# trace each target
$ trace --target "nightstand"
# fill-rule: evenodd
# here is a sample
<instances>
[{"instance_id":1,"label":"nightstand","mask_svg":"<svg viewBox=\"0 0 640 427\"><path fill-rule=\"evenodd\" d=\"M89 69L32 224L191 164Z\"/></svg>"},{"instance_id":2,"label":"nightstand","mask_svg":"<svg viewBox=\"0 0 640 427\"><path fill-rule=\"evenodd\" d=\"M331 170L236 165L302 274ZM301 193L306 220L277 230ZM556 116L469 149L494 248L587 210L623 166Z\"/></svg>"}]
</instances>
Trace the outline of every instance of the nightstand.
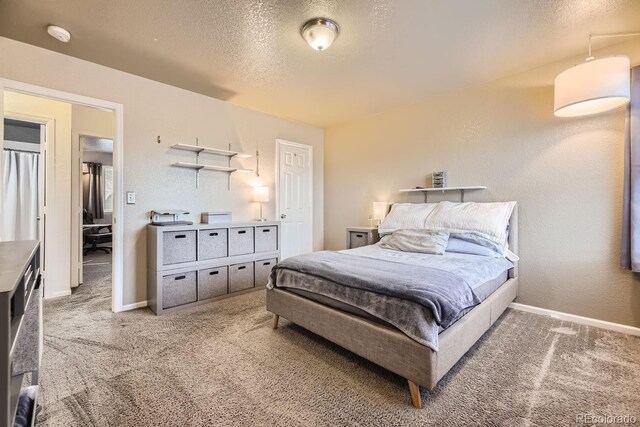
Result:
<instances>
[{"instance_id":1,"label":"nightstand","mask_svg":"<svg viewBox=\"0 0 640 427\"><path fill-rule=\"evenodd\" d=\"M377 243L380 239L377 227L349 227L346 229L347 237L347 248L351 249L363 246L370 245Z\"/></svg>"}]
</instances>

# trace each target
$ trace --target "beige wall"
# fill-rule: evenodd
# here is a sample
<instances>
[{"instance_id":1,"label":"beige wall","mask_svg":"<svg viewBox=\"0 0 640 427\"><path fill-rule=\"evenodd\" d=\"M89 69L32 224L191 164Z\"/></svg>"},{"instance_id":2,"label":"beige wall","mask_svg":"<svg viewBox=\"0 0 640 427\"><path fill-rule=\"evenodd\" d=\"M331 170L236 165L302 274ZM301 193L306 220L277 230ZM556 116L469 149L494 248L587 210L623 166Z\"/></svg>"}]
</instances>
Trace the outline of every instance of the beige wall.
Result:
<instances>
[{"instance_id":1,"label":"beige wall","mask_svg":"<svg viewBox=\"0 0 640 427\"><path fill-rule=\"evenodd\" d=\"M620 110L589 118L559 119L553 116L553 76L583 58L575 58L488 85L464 90L411 106L325 129L325 236L327 249L345 248L345 226L366 224L372 201L423 201L422 197L399 194L397 189L427 185L433 171L448 170L451 185L487 185L489 190L467 194L467 201L517 200L520 207L520 289L518 302L574 314L640 327L640 281L637 276L618 267L619 260L625 112ZM640 62L640 42L618 45L612 52L630 54L634 63Z\"/></svg>"},{"instance_id":2,"label":"beige wall","mask_svg":"<svg viewBox=\"0 0 640 427\"><path fill-rule=\"evenodd\" d=\"M0 77L20 81L124 104L124 190L137 192L137 204L124 206L124 303L129 304L146 299L146 226L151 209L186 209L192 213L191 219L198 221L199 213L205 211L230 210L238 221L256 218L258 206L251 202L251 185L260 182L270 186L274 195L275 169L275 140L278 138L314 146L314 249L323 248L323 130L312 126L289 121L242 108L208 97L4 38L0 38ZM199 190L195 188L195 175L193 171L169 167L171 162L193 160L194 156L168 148L175 143L194 143L197 136L201 145L225 149L230 142L233 149L255 154L256 147L260 147L260 179L252 174L234 174L231 178L231 189L227 190L226 174L202 171ZM264 209L268 219L274 219L276 206L273 200ZM255 158L232 161L248 168L255 168ZM211 157L211 163L224 164L224 160ZM163 139L160 145L155 141L158 135Z\"/></svg>"}]
</instances>

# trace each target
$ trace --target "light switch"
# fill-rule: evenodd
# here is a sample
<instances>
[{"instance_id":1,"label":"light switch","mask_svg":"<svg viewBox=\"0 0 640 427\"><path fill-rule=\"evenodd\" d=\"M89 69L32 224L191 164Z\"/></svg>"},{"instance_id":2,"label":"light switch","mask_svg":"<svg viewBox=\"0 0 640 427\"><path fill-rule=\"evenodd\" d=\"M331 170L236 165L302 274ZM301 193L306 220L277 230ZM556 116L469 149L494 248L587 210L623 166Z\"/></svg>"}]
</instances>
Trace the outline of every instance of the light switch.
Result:
<instances>
[{"instance_id":1,"label":"light switch","mask_svg":"<svg viewBox=\"0 0 640 427\"><path fill-rule=\"evenodd\" d=\"M126 193L127 199L127 204L135 204L136 200L136 197L135 192L132 192L130 191Z\"/></svg>"}]
</instances>

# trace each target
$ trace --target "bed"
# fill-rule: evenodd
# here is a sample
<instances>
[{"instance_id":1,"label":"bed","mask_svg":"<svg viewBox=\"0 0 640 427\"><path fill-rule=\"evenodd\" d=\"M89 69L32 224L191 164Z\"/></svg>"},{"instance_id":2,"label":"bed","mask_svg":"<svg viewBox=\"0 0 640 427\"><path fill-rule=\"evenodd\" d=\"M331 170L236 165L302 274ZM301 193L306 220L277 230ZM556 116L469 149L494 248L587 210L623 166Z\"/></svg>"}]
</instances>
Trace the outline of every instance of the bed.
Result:
<instances>
[{"instance_id":1,"label":"bed","mask_svg":"<svg viewBox=\"0 0 640 427\"><path fill-rule=\"evenodd\" d=\"M348 299L343 298L339 288L319 293L316 288L308 286L314 277L301 273L283 286L279 286L275 279L267 293L267 310L273 314L273 328L277 329L280 316L321 336L407 379L413 407L421 408L420 386L433 389L438 382L495 322L516 297L518 289L518 262L514 260L505 265L504 259L484 260L483 274L469 273L467 267L474 259L485 258L472 255L447 254L428 266L433 271L457 269L456 273L466 281L481 301L456 315L445 328L438 326L434 333L433 327L415 328L408 322L397 315L406 309L419 310L411 306L393 305L382 304L374 300L371 304L352 305ZM417 254L393 254L397 259L389 259L389 251L381 249L379 244L342 252L349 263L366 257L368 265L379 266L382 270L393 266L389 262L401 263L407 271L436 256ZM515 255L518 251L518 233L517 206L513 206L508 219L508 247ZM446 267L449 261L456 267ZM418 323L426 324L423 319ZM423 315L429 317L429 311Z\"/></svg>"}]
</instances>

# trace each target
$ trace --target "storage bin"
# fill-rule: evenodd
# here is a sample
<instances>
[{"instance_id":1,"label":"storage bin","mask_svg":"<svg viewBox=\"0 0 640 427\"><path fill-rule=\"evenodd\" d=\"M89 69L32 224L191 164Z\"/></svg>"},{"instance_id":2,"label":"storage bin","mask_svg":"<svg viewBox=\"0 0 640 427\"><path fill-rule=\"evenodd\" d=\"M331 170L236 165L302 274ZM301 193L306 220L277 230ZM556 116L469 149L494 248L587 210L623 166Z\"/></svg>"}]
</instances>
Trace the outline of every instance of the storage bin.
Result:
<instances>
[{"instance_id":1,"label":"storage bin","mask_svg":"<svg viewBox=\"0 0 640 427\"><path fill-rule=\"evenodd\" d=\"M255 288L264 287L267 285L270 273L273 267L277 262L277 258L268 259L255 261Z\"/></svg>"},{"instance_id":2,"label":"storage bin","mask_svg":"<svg viewBox=\"0 0 640 427\"><path fill-rule=\"evenodd\" d=\"M196 261L196 231L163 231L163 264L166 265L173 264Z\"/></svg>"},{"instance_id":3,"label":"storage bin","mask_svg":"<svg viewBox=\"0 0 640 427\"><path fill-rule=\"evenodd\" d=\"M278 247L278 230L277 226L259 226L255 228L255 253L261 252L276 251Z\"/></svg>"},{"instance_id":4,"label":"storage bin","mask_svg":"<svg viewBox=\"0 0 640 427\"><path fill-rule=\"evenodd\" d=\"M349 242L349 248L352 248L351 249L360 247L368 245L368 237L366 232L362 232L350 231L349 236L350 241Z\"/></svg>"},{"instance_id":5,"label":"storage bin","mask_svg":"<svg viewBox=\"0 0 640 427\"><path fill-rule=\"evenodd\" d=\"M228 268L224 265L223 267L201 270L198 273L198 300L200 301L227 294L228 290Z\"/></svg>"},{"instance_id":6,"label":"storage bin","mask_svg":"<svg viewBox=\"0 0 640 427\"><path fill-rule=\"evenodd\" d=\"M229 229L229 256L232 256L246 254L254 253L254 227L237 227Z\"/></svg>"},{"instance_id":7,"label":"storage bin","mask_svg":"<svg viewBox=\"0 0 640 427\"><path fill-rule=\"evenodd\" d=\"M163 286L163 291L162 300L163 308L165 309L197 301L196 272L188 272L165 276L162 278Z\"/></svg>"},{"instance_id":8,"label":"storage bin","mask_svg":"<svg viewBox=\"0 0 640 427\"><path fill-rule=\"evenodd\" d=\"M247 262L249 263L237 264L229 266L229 293L235 292L254 287L254 262Z\"/></svg>"},{"instance_id":9,"label":"storage bin","mask_svg":"<svg viewBox=\"0 0 640 427\"><path fill-rule=\"evenodd\" d=\"M232 221L232 212L203 212L201 215L201 223L206 224L226 224Z\"/></svg>"},{"instance_id":10,"label":"storage bin","mask_svg":"<svg viewBox=\"0 0 640 427\"><path fill-rule=\"evenodd\" d=\"M205 230L200 230L198 240L198 259L202 260L226 257L228 252L227 248L228 242L228 236L227 229L207 229Z\"/></svg>"}]
</instances>

